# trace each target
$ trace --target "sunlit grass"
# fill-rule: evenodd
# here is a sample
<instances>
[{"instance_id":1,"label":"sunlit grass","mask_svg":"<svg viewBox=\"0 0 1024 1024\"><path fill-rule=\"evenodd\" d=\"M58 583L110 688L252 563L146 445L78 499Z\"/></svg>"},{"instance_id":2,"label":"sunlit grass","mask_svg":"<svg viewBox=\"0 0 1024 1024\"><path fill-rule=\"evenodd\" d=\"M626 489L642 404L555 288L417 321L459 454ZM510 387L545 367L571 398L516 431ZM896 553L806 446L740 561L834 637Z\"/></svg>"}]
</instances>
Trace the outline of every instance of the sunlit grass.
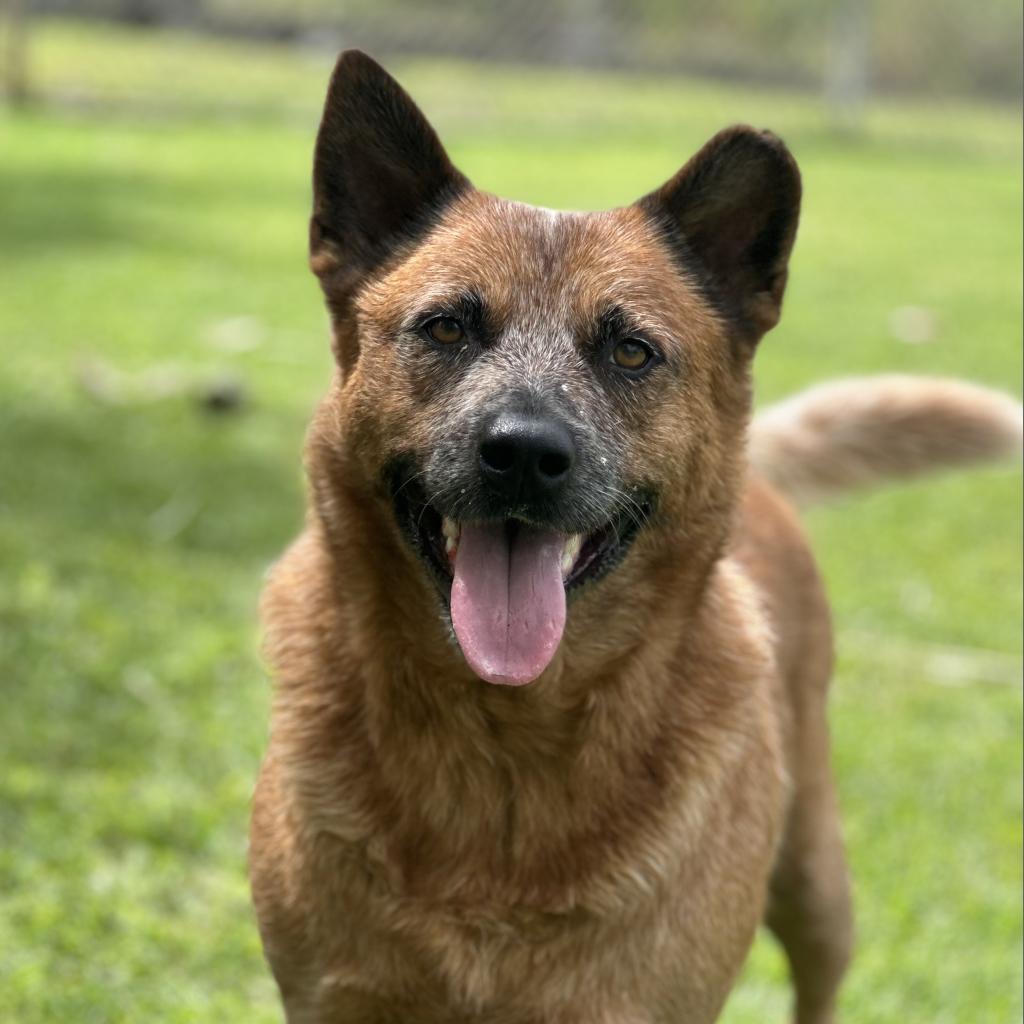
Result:
<instances>
[{"instance_id":1,"label":"sunlit grass","mask_svg":"<svg viewBox=\"0 0 1024 1024\"><path fill-rule=\"evenodd\" d=\"M33 51L43 94L78 97L77 112L45 105L0 122L0 421L5 451L0 463L0 658L6 682L0 750L0 1018L19 1022L279 1020L248 909L243 869L247 803L266 729L268 690L256 653L255 601L263 571L301 521L300 445L305 419L330 370L324 318L304 257L311 133L330 61L276 49L61 24L42 28ZM1020 1019L1020 686L1021 475L1012 467L943 478L813 511L809 523L835 603L841 655L833 718L845 818L857 889L861 947L844 998L848 1023ZM759 353L758 393L773 398L828 375L883 370L954 373L1018 391L1021 377L1020 125L1013 115L967 109L876 108L860 140L832 136L817 102L797 96L625 77L406 63L399 72L450 141L454 157L480 186L544 205L583 208L622 204L655 186L715 128L737 119L775 127L790 140L805 172L806 204L784 321ZM736 1024L781 1020L787 997L780 960L767 942L759 946L725 1019ZM226 373L241 381L249 402L235 417L204 414L192 392ZM892 336L890 313L907 304L929 310L933 340L912 346ZM113 369L129 375L105 402L81 384ZM1002 653L994 682L970 652L978 648ZM934 645L969 649L950 676ZM161 399L153 379L183 384Z\"/></svg>"}]
</instances>

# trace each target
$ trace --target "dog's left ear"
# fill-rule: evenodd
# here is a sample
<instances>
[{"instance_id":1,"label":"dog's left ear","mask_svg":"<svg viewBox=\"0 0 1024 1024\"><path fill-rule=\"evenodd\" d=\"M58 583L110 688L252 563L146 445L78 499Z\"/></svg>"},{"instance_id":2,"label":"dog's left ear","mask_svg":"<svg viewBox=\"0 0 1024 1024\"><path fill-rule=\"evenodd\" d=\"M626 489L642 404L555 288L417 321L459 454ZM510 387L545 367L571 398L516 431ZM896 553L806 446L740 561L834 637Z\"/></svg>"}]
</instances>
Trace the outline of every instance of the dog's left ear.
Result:
<instances>
[{"instance_id":1,"label":"dog's left ear","mask_svg":"<svg viewBox=\"0 0 1024 1024\"><path fill-rule=\"evenodd\" d=\"M752 344L778 322L786 280L788 260L796 233L802 185L796 162L780 139L773 134L738 125L718 133L664 186L640 200L638 206L665 229L667 238L683 262L692 265L695 260L715 300L743 338Z\"/></svg>"}]
</instances>

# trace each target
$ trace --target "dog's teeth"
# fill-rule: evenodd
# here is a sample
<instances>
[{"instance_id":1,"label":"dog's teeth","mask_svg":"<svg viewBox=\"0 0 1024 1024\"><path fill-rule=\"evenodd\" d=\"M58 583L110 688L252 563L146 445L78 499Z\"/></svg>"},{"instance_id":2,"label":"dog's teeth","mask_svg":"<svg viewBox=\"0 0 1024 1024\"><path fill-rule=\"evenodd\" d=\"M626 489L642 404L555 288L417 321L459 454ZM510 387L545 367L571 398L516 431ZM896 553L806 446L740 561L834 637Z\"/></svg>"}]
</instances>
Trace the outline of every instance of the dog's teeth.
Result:
<instances>
[{"instance_id":1,"label":"dog's teeth","mask_svg":"<svg viewBox=\"0 0 1024 1024\"><path fill-rule=\"evenodd\" d=\"M561 562L561 570L563 577L568 576L572 569L580 552L583 539L581 535L577 534L569 537L566 541L563 550Z\"/></svg>"},{"instance_id":2,"label":"dog's teeth","mask_svg":"<svg viewBox=\"0 0 1024 1024\"><path fill-rule=\"evenodd\" d=\"M444 517L442 520L442 531L445 542L445 550L450 562L454 564L461 529L458 523L450 518Z\"/></svg>"}]
</instances>

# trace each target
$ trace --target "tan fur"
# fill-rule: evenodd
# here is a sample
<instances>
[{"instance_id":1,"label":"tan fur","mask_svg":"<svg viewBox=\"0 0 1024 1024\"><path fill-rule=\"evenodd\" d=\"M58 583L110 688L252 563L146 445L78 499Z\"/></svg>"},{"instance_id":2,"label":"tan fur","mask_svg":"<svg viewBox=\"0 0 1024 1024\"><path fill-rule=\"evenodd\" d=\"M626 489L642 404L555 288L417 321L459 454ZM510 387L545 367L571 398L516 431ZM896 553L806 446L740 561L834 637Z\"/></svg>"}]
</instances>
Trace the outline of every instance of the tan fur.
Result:
<instances>
[{"instance_id":1,"label":"tan fur","mask_svg":"<svg viewBox=\"0 0 1024 1024\"><path fill-rule=\"evenodd\" d=\"M306 448L311 497L307 528L273 571L262 604L275 689L271 740L255 795L251 837L251 880L259 927L291 1024L709 1024L717 1018L763 918L783 941L793 969L799 1024L828 1024L852 939L846 876L829 768L825 697L832 662L827 602L798 522L776 493L745 475L752 335L776 320L795 220L775 237L777 264L745 264L750 289L729 302L741 325L729 324L699 279L675 260L649 204L600 214L551 214L475 192L454 172L410 101L365 57L338 64L318 149L312 260L331 308L338 372L313 421ZM381 470L403 451L427 461L440 450L458 454L465 417L512 387L557 397L569 414L586 413L602 441L601 460L657 487L658 508L611 574L572 595L565 634L551 665L528 687L492 686L473 676L453 638L434 584L400 531ZM381 255L372 231L343 251L344 241L378 205L346 206L349 173L370 188L402 153L384 144L354 169L343 163L362 135L334 144L367 108L403 117L394 135L424 154L421 179L387 172L416 203L429 182L453 183L437 222ZM578 338L610 302L622 306L665 346L665 365L638 386L604 385ZM468 287L478 292L501 331L500 345L442 358L404 327L415 311ZM749 151L783 177L782 201L796 203L795 168L773 140L745 129L721 135L673 181L707 190L726 153ZM707 239L709 268L733 258L690 205L685 205L689 237ZM762 163L739 184L764 203ZM675 203L674 184L655 199Z\"/></svg>"}]
</instances>

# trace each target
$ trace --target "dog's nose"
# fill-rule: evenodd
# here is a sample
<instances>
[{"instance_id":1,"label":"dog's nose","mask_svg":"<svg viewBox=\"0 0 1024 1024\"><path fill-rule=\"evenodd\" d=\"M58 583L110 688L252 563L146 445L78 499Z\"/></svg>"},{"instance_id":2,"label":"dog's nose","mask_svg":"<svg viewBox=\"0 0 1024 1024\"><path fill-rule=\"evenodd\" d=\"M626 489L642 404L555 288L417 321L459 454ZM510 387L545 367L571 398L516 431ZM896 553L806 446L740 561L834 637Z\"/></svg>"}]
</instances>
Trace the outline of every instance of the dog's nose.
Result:
<instances>
[{"instance_id":1,"label":"dog's nose","mask_svg":"<svg viewBox=\"0 0 1024 1024\"><path fill-rule=\"evenodd\" d=\"M561 422L554 418L514 413L502 413L488 422L481 435L479 451L479 464L485 480L511 502L530 502L554 497L567 481L575 459L575 449L571 434Z\"/></svg>"}]
</instances>

